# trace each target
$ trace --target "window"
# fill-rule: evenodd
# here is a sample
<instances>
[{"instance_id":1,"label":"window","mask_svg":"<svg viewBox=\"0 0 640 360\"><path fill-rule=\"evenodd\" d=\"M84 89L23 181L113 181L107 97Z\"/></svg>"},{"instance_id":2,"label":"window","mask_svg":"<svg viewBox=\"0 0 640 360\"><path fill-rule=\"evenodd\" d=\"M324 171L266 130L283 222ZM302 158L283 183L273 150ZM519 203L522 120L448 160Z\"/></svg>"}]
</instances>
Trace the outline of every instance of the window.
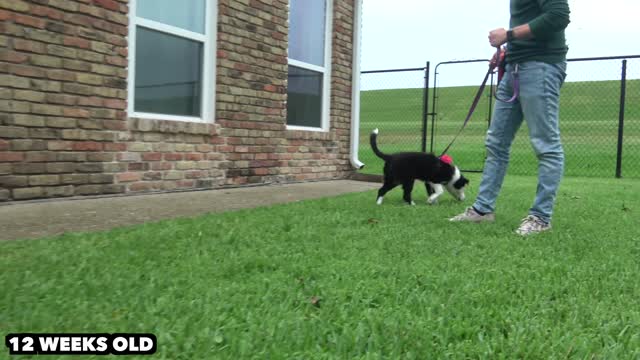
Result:
<instances>
[{"instance_id":1,"label":"window","mask_svg":"<svg viewBox=\"0 0 640 360\"><path fill-rule=\"evenodd\" d=\"M134 117L186 121L210 122L213 111L213 94L215 74L215 25L217 1L209 0L132 0L130 4L131 20L129 39L130 62L129 67L129 115Z\"/></svg>"},{"instance_id":2,"label":"window","mask_svg":"<svg viewBox=\"0 0 640 360\"><path fill-rule=\"evenodd\" d=\"M329 127L330 76L331 54L331 26L332 0L290 0L289 15L288 81L287 92L287 124L289 129L320 130L327 131Z\"/></svg>"}]
</instances>

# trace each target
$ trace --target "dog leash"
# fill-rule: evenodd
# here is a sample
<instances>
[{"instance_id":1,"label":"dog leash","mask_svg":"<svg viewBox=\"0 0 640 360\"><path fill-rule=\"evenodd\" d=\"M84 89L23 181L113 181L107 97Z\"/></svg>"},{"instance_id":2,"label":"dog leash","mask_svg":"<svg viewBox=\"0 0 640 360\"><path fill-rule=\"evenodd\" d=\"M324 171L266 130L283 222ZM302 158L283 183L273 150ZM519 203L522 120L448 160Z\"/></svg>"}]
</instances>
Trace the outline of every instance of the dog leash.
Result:
<instances>
[{"instance_id":1,"label":"dog leash","mask_svg":"<svg viewBox=\"0 0 640 360\"><path fill-rule=\"evenodd\" d=\"M496 100L507 103L512 103L518 98L519 94L519 64L514 64L514 69L511 73L513 80L513 94L511 98L507 99L503 99L499 98L497 94L497 90L498 86L492 90L493 96ZM498 85L503 77L505 70L506 55L506 51L502 50L498 47L497 52L496 58L498 63L497 66L499 70L498 73Z\"/></svg>"},{"instance_id":2,"label":"dog leash","mask_svg":"<svg viewBox=\"0 0 640 360\"><path fill-rule=\"evenodd\" d=\"M481 98L487 83L489 77L494 71L501 59L502 53L500 48L498 46L496 58L497 60L495 64L491 63L482 83L477 92L467 115L460 129L453 139L447 146L440 156L441 158L447 152L467 125L471 118ZM513 77L514 93L512 98L505 100L498 97L496 92L494 92L494 96L498 101L507 102L514 102L519 95L518 65L516 63L514 71L512 73Z\"/></svg>"}]
</instances>

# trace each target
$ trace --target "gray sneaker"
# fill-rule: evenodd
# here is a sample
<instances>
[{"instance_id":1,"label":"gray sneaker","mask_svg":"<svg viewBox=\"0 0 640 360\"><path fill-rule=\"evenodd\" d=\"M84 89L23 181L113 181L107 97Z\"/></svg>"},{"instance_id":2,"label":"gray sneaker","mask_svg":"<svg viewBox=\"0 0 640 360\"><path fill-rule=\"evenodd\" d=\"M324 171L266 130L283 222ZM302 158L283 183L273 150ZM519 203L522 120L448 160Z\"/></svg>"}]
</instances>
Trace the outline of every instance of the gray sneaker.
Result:
<instances>
[{"instance_id":1,"label":"gray sneaker","mask_svg":"<svg viewBox=\"0 0 640 360\"><path fill-rule=\"evenodd\" d=\"M517 235L526 236L546 231L551 229L551 224L545 222L537 216L533 215L529 215L523 219L521 224L516 231Z\"/></svg>"},{"instance_id":2,"label":"gray sneaker","mask_svg":"<svg viewBox=\"0 0 640 360\"><path fill-rule=\"evenodd\" d=\"M476 223L485 222L495 222L495 213L487 213L483 215L480 214L473 209L473 207L469 207L461 214L449 219L449 221L454 222L472 222Z\"/></svg>"}]
</instances>

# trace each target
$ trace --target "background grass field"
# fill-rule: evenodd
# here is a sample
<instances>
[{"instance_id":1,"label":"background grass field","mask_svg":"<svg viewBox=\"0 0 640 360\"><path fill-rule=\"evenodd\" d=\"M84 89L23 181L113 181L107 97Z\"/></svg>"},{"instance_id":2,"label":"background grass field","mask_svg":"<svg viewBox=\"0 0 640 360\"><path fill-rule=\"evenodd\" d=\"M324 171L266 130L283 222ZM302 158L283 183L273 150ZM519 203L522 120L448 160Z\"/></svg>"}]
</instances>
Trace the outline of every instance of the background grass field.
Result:
<instances>
[{"instance_id":1,"label":"background grass field","mask_svg":"<svg viewBox=\"0 0 640 360\"><path fill-rule=\"evenodd\" d=\"M619 111L620 85L619 81L599 81L595 82L569 82L563 86L561 98L561 133L566 155L566 176L611 177L615 175ZM384 152L407 151L419 151L421 141L423 89L364 90L361 94L361 117L360 160L366 164L364 173L382 173L382 163L371 151L369 144L369 134L373 128L380 128L379 145ZM449 143L462 124L476 91L477 87L450 87L438 89L434 149L437 154ZM449 152L457 164L464 169L473 170L482 169L485 155L484 141L489 119L489 91L487 90L471 121ZM627 85L623 156L623 177L640 177L640 80L628 80ZM537 162L529 142L526 126L524 122L512 148L512 158L509 170L511 174L533 175L537 174ZM429 117L428 138L431 138L431 117Z\"/></svg>"}]
</instances>

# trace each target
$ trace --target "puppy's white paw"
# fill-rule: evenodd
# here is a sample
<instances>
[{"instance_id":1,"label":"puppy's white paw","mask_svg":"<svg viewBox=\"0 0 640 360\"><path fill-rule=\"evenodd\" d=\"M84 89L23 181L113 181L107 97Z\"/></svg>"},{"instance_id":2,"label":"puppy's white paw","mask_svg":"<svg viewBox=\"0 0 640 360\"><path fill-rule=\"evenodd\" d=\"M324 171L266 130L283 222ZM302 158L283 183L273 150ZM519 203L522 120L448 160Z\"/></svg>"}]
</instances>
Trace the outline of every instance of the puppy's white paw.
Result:
<instances>
[{"instance_id":1,"label":"puppy's white paw","mask_svg":"<svg viewBox=\"0 0 640 360\"><path fill-rule=\"evenodd\" d=\"M438 200L437 199L433 199L429 198L428 200L427 198L427 204L432 205L433 205L437 204Z\"/></svg>"},{"instance_id":2,"label":"puppy's white paw","mask_svg":"<svg viewBox=\"0 0 640 360\"><path fill-rule=\"evenodd\" d=\"M411 201L410 205L413 206L415 206L417 204L413 201Z\"/></svg>"},{"instance_id":3,"label":"puppy's white paw","mask_svg":"<svg viewBox=\"0 0 640 360\"><path fill-rule=\"evenodd\" d=\"M379 197L376 202L377 205L381 205L383 202L383 197Z\"/></svg>"}]
</instances>

